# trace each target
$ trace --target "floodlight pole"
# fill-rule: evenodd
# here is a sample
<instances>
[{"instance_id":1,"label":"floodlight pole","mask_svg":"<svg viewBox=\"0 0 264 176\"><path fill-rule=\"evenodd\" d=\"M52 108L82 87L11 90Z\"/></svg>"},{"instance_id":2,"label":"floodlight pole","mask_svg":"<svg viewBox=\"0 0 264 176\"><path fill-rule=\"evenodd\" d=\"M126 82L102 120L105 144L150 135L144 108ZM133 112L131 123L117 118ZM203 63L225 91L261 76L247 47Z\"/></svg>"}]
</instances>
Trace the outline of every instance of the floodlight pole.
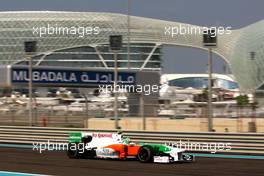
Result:
<instances>
[{"instance_id":1,"label":"floodlight pole","mask_svg":"<svg viewBox=\"0 0 264 176\"><path fill-rule=\"evenodd\" d=\"M251 122L254 127L254 131L253 129L252 132L256 132L256 90L253 90L252 94L253 94L252 104L252 108L253 112L251 116ZM256 52L252 51L251 53L250 51L250 55L251 61L255 61ZM259 76L259 69L257 69L258 73L257 75Z\"/></svg>"},{"instance_id":2,"label":"floodlight pole","mask_svg":"<svg viewBox=\"0 0 264 176\"><path fill-rule=\"evenodd\" d=\"M26 55L27 60L28 58L28 82L29 104L28 103L29 109L29 126L33 126L33 122L32 105L33 100L32 85L32 59L35 53L37 48L36 46L37 42L35 41L28 41L24 42L24 48Z\"/></svg>"},{"instance_id":3,"label":"floodlight pole","mask_svg":"<svg viewBox=\"0 0 264 176\"><path fill-rule=\"evenodd\" d=\"M114 97L115 95L114 102L114 111L115 125L115 129L119 129L118 118L118 96L117 92L118 80L118 73L117 56L118 52L122 50L122 35L110 35L109 38L110 47L110 51L112 51L114 55L114 90Z\"/></svg>"},{"instance_id":4,"label":"floodlight pole","mask_svg":"<svg viewBox=\"0 0 264 176\"><path fill-rule=\"evenodd\" d=\"M127 52L128 66L127 64L129 70L130 68L130 0L127 0Z\"/></svg>"},{"instance_id":5,"label":"floodlight pole","mask_svg":"<svg viewBox=\"0 0 264 176\"><path fill-rule=\"evenodd\" d=\"M216 34L217 34L216 30L208 29L203 31L203 41L204 47L207 47L208 49L208 95L208 131L210 132L214 131L213 128L213 115L212 98L212 48L216 47L217 45L217 38Z\"/></svg>"},{"instance_id":6,"label":"floodlight pole","mask_svg":"<svg viewBox=\"0 0 264 176\"><path fill-rule=\"evenodd\" d=\"M140 95L140 113L142 118L142 122L143 126L142 125L143 128L141 129L146 130L146 119L144 109L144 101L142 93Z\"/></svg>"},{"instance_id":7,"label":"floodlight pole","mask_svg":"<svg viewBox=\"0 0 264 176\"><path fill-rule=\"evenodd\" d=\"M84 92L83 94L84 99L85 97L85 104L86 116L86 120L87 121L83 120L85 124L84 123L84 128L89 128L89 111L88 98L85 94Z\"/></svg>"},{"instance_id":8,"label":"floodlight pole","mask_svg":"<svg viewBox=\"0 0 264 176\"><path fill-rule=\"evenodd\" d=\"M32 56L28 55L27 58L28 56L28 61L29 63L28 68L29 82L28 80L29 94L29 126L33 126L33 116L32 112L33 114L32 105L33 99L32 86L33 88L32 83Z\"/></svg>"},{"instance_id":9,"label":"floodlight pole","mask_svg":"<svg viewBox=\"0 0 264 176\"><path fill-rule=\"evenodd\" d=\"M209 47L208 50L208 131L213 131L213 117L212 100L212 48Z\"/></svg>"},{"instance_id":10,"label":"floodlight pole","mask_svg":"<svg viewBox=\"0 0 264 176\"><path fill-rule=\"evenodd\" d=\"M117 86L118 73L117 60L117 51L114 51L114 111L115 125L115 129L118 129L119 128L118 119L118 101Z\"/></svg>"}]
</instances>

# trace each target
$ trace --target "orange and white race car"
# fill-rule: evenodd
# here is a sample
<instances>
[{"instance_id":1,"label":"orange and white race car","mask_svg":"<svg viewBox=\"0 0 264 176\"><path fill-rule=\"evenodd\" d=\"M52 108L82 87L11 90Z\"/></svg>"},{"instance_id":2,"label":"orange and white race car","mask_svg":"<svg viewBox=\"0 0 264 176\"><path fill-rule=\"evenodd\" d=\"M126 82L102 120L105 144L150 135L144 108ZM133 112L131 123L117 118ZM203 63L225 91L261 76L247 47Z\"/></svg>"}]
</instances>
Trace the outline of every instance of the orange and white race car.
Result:
<instances>
[{"instance_id":1,"label":"orange and white race car","mask_svg":"<svg viewBox=\"0 0 264 176\"><path fill-rule=\"evenodd\" d=\"M130 143L129 138L125 138L121 133L101 133L93 132L89 133L85 132L70 133L68 149L67 154L69 158L100 158L119 159L124 160L128 158L133 158L137 159L142 162L148 162L169 163L179 161L193 161L195 156L188 154L184 153L184 150L180 149L174 147L161 144L139 143L140 144Z\"/></svg>"}]
</instances>

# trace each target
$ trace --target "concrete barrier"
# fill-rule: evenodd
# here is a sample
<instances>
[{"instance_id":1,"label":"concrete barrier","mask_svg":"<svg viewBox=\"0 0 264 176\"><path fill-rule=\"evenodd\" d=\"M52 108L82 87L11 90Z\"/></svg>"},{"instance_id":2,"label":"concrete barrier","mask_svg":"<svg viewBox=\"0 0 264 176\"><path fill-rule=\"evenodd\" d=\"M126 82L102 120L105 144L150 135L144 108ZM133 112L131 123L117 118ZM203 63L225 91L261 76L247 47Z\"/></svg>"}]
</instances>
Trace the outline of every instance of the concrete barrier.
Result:
<instances>
[{"instance_id":1,"label":"concrete barrier","mask_svg":"<svg viewBox=\"0 0 264 176\"><path fill-rule=\"evenodd\" d=\"M230 150L219 150L219 152L239 154L253 154L264 155L264 133L235 133L227 132L223 133L219 132L168 132L146 131L139 130L137 131L128 130L124 130L122 135L129 137L132 142L138 143L145 142L149 143L178 144L180 140L182 147L186 147L186 143L193 144L188 150L191 151L197 151L196 145L201 144L214 144L219 146L223 144L231 147ZM43 127L14 126L0 126L0 147L23 147L32 148L34 144L38 143L42 143L47 144L47 142L52 143L67 143L69 137L69 133L74 132L109 132L118 132L115 130L108 130L102 129L102 130L82 128L65 128ZM210 153L210 151L198 150L201 152Z\"/></svg>"},{"instance_id":2,"label":"concrete barrier","mask_svg":"<svg viewBox=\"0 0 264 176\"><path fill-rule=\"evenodd\" d=\"M180 119L158 118L146 118L146 130L155 131L165 131L176 132L180 131L185 132L207 132L207 118L190 118ZM251 122L251 118L215 118L213 121L213 125L216 132L248 132L249 126L249 122ZM107 129L112 130L115 126L115 120L108 118L92 118L84 122L87 127L94 129ZM124 130L143 130L143 122L142 118L121 118L119 121L119 126ZM256 118L256 132L264 132L264 118Z\"/></svg>"}]
</instances>

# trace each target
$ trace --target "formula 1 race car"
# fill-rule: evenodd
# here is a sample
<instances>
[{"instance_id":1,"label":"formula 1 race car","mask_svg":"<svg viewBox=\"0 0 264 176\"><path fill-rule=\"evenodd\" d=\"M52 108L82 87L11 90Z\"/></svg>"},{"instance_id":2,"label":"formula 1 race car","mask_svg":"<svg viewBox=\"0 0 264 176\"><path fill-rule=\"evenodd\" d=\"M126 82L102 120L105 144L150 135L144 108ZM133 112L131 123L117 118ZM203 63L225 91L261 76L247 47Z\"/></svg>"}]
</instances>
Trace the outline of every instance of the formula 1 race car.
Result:
<instances>
[{"instance_id":1,"label":"formula 1 race car","mask_svg":"<svg viewBox=\"0 0 264 176\"><path fill-rule=\"evenodd\" d=\"M194 156L183 152L185 151L174 147L161 144L143 143L136 144L129 142L129 138L123 137L122 133L101 133L93 132L89 133L85 132L76 132L74 133L70 133L69 143L68 147L67 154L69 158L100 158L119 159L124 160L128 158L133 158L137 159L142 162L170 163L180 161L185 162L189 162L194 161Z\"/></svg>"}]
</instances>

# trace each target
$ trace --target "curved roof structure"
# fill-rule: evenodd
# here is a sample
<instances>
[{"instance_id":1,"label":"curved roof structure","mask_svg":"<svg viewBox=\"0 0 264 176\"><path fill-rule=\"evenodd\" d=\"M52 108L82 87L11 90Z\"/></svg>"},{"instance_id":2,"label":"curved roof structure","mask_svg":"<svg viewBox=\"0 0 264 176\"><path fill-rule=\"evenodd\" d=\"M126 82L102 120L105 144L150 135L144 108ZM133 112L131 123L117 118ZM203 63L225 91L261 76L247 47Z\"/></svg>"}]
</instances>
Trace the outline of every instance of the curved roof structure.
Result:
<instances>
[{"instance_id":1,"label":"curved roof structure","mask_svg":"<svg viewBox=\"0 0 264 176\"><path fill-rule=\"evenodd\" d=\"M109 35L119 34L123 36L123 41L126 42L128 37L127 28L127 16L121 14L105 13L83 12L55 12L44 11L40 12L0 12L0 60L18 61L25 57L24 48L24 41L35 40L38 42L38 54L48 54L53 52L59 50L81 46L95 46L103 44L108 44L108 40ZM232 30L231 34L218 35L217 47L212 51L218 54L229 63L233 74L243 90L249 92L255 90L263 84L264 80L264 20L237 30ZM150 43L156 46L169 45L174 45L199 48L204 49L202 41L202 34L193 34L172 36L166 34L165 29L168 27L194 27L201 28L203 27L193 25L175 22L132 16L130 18L130 39L131 43ZM100 28L100 33L81 37L80 36L55 34L50 35L40 36L34 29L48 26L47 25L60 27L61 26L71 28L72 26L79 27L81 26L86 27ZM255 57L251 60L250 52L255 52Z\"/></svg>"}]
</instances>

